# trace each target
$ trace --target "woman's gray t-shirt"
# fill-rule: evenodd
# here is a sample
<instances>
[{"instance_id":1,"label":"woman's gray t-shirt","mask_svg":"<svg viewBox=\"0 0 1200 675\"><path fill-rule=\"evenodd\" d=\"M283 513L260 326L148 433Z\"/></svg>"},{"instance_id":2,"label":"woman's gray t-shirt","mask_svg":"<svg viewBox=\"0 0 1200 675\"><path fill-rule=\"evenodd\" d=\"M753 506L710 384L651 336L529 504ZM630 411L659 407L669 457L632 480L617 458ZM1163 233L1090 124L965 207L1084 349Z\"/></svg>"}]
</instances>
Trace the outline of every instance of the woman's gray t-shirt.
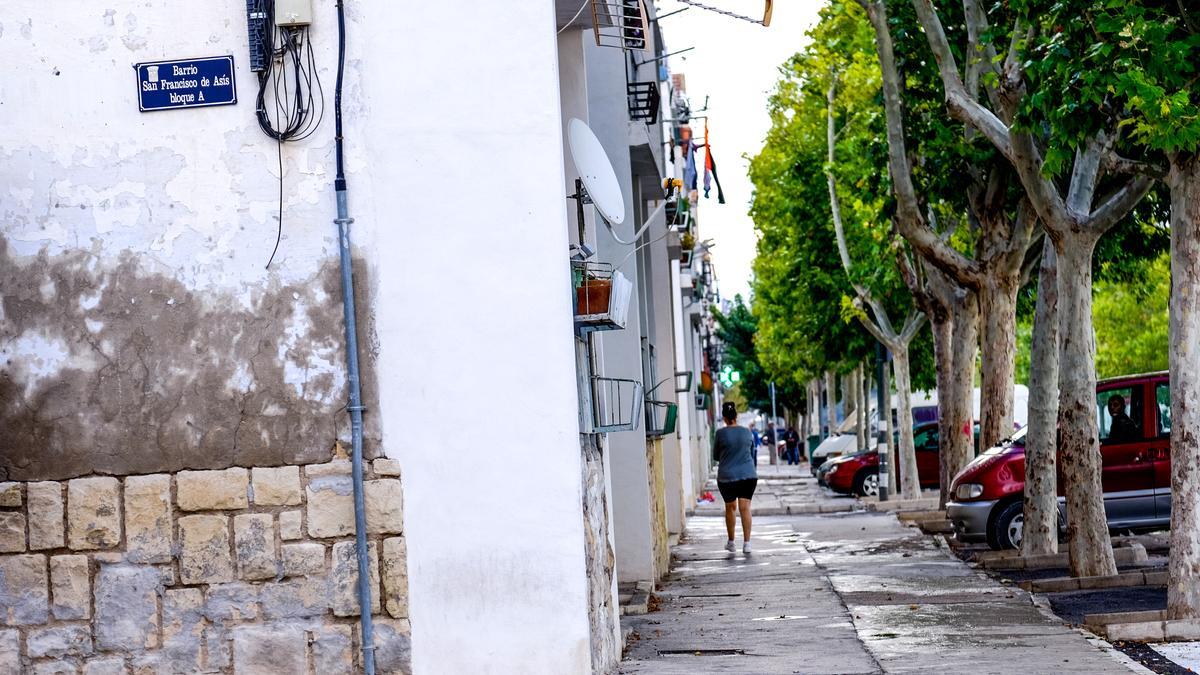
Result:
<instances>
[{"instance_id":1,"label":"woman's gray t-shirt","mask_svg":"<svg viewBox=\"0 0 1200 675\"><path fill-rule=\"evenodd\" d=\"M717 481L726 482L758 478L753 455L753 437L750 429L739 426L727 426L718 430L716 434L715 454L719 463Z\"/></svg>"}]
</instances>

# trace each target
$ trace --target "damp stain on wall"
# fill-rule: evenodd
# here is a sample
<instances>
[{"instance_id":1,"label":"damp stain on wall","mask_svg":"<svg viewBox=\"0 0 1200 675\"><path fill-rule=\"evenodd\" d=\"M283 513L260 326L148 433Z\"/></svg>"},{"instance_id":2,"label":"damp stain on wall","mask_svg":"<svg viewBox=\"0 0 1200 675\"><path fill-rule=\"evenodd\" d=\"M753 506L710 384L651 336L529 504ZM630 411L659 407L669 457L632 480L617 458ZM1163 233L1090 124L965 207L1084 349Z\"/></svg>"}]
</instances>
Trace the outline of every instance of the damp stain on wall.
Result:
<instances>
[{"instance_id":1,"label":"damp stain on wall","mask_svg":"<svg viewBox=\"0 0 1200 675\"><path fill-rule=\"evenodd\" d=\"M92 473L122 475L191 469L307 463L327 460L337 439L347 437L343 326L340 281L336 259L319 262L310 278L270 281L240 289L193 289L169 274L151 271L129 250L117 254L75 249L53 255L44 250L36 256L12 256L7 240L0 242L0 479L21 480L61 479ZM362 356L364 395L368 408L375 399L374 349ZM368 454L375 454L379 436L377 420L367 419ZM359 328L367 345L373 344L371 321L360 316ZM359 290L369 288L362 264L356 264ZM369 312L369 298L359 297L360 314Z\"/></svg>"}]
</instances>

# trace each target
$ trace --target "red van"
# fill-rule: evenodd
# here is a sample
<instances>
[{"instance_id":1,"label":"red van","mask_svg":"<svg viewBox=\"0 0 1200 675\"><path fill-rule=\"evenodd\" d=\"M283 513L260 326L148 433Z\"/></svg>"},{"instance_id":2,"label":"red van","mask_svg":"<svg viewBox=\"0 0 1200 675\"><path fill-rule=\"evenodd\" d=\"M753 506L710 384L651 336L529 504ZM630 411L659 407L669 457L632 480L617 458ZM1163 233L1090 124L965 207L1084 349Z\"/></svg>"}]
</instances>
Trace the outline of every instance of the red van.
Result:
<instances>
[{"instance_id":1,"label":"red van","mask_svg":"<svg viewBox=\"0 0 1200 675\"><path fill-rule=\"evenodd\" d=\"M1105 509L1110 529L1151 529L1168 527L1170 522L1170 394L1167 372L1106 379L1098 382L1096 410L1099 431ZM947 503L947 514L960 541L986 542L994 549L1014 548L1019 545L1023 529L1024 429L1013 439L978 456L954 478L951 488L951 501ZM1060 474L1058 490L1060 497L1060 527L1065 527L1064 489Z\"/></svg>"}]
</instances>

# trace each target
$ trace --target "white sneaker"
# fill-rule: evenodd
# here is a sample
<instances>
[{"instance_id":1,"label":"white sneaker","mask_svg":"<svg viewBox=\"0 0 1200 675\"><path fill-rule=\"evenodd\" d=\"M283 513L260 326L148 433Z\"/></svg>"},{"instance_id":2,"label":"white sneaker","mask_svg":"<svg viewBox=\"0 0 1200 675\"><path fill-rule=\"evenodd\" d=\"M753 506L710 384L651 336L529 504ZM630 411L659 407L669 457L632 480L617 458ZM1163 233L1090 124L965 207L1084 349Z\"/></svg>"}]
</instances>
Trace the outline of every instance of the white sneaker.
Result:
<instances>
[{"instance_id":1,"label":"white sneaker","mask_svg":"<svg viewBox=\"0 0 1200 675\"><path fill-rule=\"evenodd\" d=\"M725 546L725 550L732 553L736 551L735 541L729 540Z\"/></svg>"},{"instance_id":2,"label":"white sneaker","mask_svg":"<svg viewBox=\"0 0 1200 675\"><path fill-rule=\"evenodd\" d=\"M752 551L751 543L747 541L743 545L742 551L744 555L751 555Z\"/></svg>"}]
</instances>

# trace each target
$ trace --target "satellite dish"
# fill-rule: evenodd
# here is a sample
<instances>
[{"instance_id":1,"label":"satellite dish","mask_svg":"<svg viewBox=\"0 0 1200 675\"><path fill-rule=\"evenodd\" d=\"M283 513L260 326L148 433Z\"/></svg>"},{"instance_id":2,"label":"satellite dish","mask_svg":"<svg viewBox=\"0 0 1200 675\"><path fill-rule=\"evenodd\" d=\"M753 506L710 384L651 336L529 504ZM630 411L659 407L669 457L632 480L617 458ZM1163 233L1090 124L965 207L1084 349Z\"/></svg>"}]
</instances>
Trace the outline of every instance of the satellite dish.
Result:
<instances>
[{"instance_id":1,"label":"satellite dish","mask_svg":"<svg viewBox=\"0 0 1200 675\"><path fill-rule=\"evenodd\" d=\"M568 125L568 139L571 155L591 202L605 219L612 224L622 224L625 214L625 204L615 171L602 145L587 124L576 118L572 118Z\"/></svg>"}]
</instances>

